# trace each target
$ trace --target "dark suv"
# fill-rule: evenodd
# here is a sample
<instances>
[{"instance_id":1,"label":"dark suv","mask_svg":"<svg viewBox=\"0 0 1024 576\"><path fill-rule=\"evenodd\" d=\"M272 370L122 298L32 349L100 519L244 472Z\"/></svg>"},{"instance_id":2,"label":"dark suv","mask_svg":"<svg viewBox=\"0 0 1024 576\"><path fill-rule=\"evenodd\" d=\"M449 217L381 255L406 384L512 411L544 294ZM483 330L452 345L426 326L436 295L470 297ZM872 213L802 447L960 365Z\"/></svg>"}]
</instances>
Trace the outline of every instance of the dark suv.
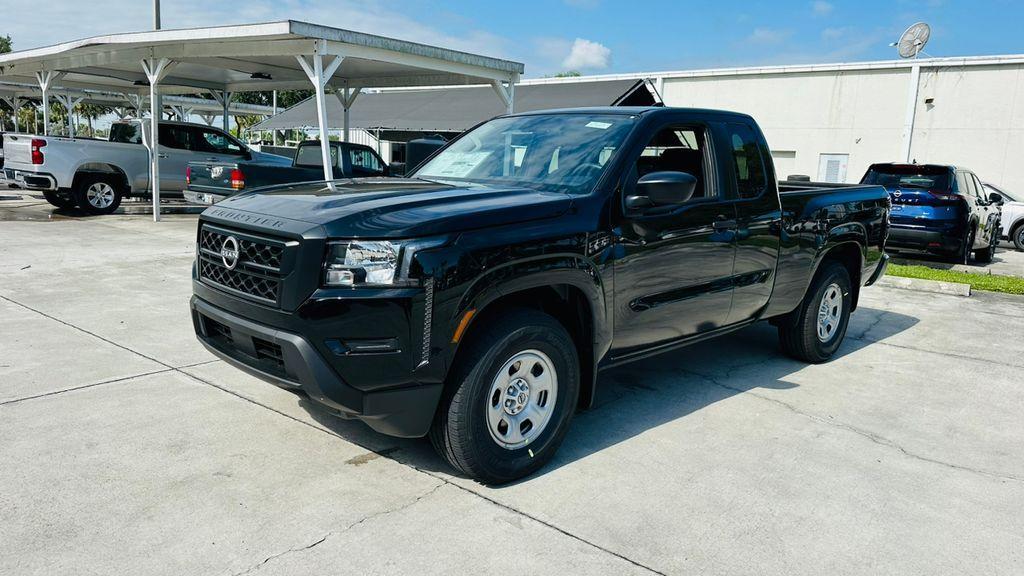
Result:
<instances>
[{"instance_id":1,"label":"dark suv","mask_svg":"<svg viewBox=\"0 0 1024 576\"><path fill-rule=\"evenodd\" d=\"M954 262L966 263L972 251L979 262L991 262L999 239L1001 208L997 202L988 197L978 177L972 172L964 168L950 165L881 163L871 165L860 183L882 185L889 193L892 204L888 247L895 250L915 250L939 255Z\"/></svg>"}]
</instances>

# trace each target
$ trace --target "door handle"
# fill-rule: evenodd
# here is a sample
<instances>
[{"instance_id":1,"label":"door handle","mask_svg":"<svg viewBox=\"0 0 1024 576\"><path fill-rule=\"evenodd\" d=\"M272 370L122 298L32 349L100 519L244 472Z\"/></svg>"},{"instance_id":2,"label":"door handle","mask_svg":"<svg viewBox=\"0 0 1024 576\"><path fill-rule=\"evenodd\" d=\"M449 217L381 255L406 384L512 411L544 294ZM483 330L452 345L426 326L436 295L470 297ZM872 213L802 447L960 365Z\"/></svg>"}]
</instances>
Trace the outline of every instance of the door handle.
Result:
<instances>
[{"instance_id":1,"label":"door handle","mask_svg":"<svg viewBox=\"0 0 1024 576\"><path fill-rule=\"evenodd\" d=\"M713 226L714 230L719 231L733 230L738 228L737 220L733 219L720 219L713 222Z\"/></svg>"},{"instance_id":2,"label":"door handle","mask_svg":"<svg viewBox=\"0 0 1024 576\"><path fill-rule=\"evenodd\" d=\"M218 160L216 157L207 157L206 160L212 162L214 162Z\"/></svg>"},{"instance_id":3,"label":"door handle","mask_svg":"<svg viewBox=\"0 0 1024 576\"><path fill-rule=\"evenodd\" d=\"M158 156L158 158L164 159L168 158L168 155L165 153L160 153L156 156Z\"/></svg>"}]
</instances>

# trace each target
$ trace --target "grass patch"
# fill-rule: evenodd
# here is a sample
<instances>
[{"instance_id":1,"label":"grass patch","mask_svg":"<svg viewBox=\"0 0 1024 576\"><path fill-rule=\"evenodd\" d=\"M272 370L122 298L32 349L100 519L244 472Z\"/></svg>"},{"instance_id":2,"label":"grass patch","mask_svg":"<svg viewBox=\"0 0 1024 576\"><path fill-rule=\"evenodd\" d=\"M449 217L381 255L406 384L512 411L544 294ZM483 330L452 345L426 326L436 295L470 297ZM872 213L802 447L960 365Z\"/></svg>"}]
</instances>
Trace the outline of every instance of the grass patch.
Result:
<instances>
[{"instance_id":1,"label":"grass patch","mask_svg":"<svg viewBox=\"0 0 1024 576\"><path fill-rule=\"evenodd\" d=\"M926 266L889 264L886 274L890 276L902 277L968 284L975 290L998 292L1013 294L1024 294L1024 278L1009 276L980 274L931 268Z\"/></svg>"}]
</instances>

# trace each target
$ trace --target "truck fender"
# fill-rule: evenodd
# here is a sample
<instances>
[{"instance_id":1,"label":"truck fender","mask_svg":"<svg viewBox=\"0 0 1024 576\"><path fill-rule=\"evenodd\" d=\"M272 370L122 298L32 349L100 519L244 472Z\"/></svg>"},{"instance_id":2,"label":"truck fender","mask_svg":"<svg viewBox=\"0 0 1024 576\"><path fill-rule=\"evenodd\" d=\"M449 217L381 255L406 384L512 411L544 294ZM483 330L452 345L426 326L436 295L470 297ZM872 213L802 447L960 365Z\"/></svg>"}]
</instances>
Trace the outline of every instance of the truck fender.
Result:
<instances>
[{"instance_id":1,"label":"truck fender","mask_svg":"<svg viewBox=\"0 0 1024 576\"><path fill-rule=\"evenodd\" d=\"M101 162L89 161L78 164L75 168L72 174L72 187L74 186L74 182L81 173L95 173L114 174L123 181L124 185L123 193L128 194L131 192L132 184L125 171L115 164Z\"/></svg>"},{"instance_id":2,"label":"truck fender","mask_svg":"<svg viewBox=\"0 0 1024 576\"><path fill-rule=\"evenodd\" d=\"M590 342L580 342L581 376L581 389L580 406L586 408L592 404L597 364L611 346L612 331L609 320L602 277L594 263L578 254L552 254L518 260L491 268L474 280L461 297L454 314L449 320L449 334L454 335L467 312L474 310L462 332L471 331L477 323L497 302L534 289L561 286L568 286L578 290L589 310L589 318L579 318L585 327L589 324ZM454 342L448 360L449 368L457 355L460 342Z\"/></svg>"}]
</instances>

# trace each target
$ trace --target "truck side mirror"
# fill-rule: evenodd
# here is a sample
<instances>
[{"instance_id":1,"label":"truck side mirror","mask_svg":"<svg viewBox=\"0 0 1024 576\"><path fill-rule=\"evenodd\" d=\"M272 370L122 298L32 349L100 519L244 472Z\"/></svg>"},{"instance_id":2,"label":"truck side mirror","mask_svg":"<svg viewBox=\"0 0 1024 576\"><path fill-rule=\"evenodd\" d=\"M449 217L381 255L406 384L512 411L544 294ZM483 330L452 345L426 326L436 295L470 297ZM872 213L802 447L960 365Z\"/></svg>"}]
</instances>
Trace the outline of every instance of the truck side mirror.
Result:
<instances>
[{"instance_id":1,"label":"truck side mirror","mask_svg":"<svg viewBox=\"0 0 1024 576\"><path fill-rule=\"evenodd\" d=\"M1003 205L1004 201L1003 197L999 194L994 192L989 194L988 198L991 203L999 205Z\"/></svg>"},{"instance_id":2,"label":"truck side mirror","mask_svg":"<svg viewBox=\"0 0 1024 576\"><path fill-rule=\"evenodd\" d=\"M633 210L656 206L677 205L685 203L690 200L695 192L697 180L694 176L685 172L669 171L661 171L647 174L640 178L637 183L633 194L626 197L625 202L627 208Z\"/></svg>"}]
</instances>

